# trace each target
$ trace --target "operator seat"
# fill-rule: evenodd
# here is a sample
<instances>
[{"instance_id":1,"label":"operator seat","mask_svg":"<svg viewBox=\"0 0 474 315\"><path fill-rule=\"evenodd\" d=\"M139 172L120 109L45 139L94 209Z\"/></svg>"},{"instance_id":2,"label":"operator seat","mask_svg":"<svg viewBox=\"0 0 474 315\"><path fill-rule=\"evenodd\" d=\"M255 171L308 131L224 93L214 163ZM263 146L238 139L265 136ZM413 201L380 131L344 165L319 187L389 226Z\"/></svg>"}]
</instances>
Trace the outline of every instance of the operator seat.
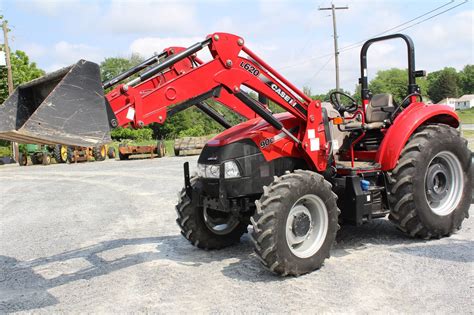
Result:
<instances>
[{"instance_id":1,"label":"operator seat","mask_svg":"<svg viewBox=\"0 0 474 315\"><path fill-rule=\"evenodd\" d=\"M365 117L365 125L363 126L361 122L355 121L351 121L344 125L346 129L358 129L364 127L364 129L370 130L383 128L385 125L385 121L389 119L392 113L395 109L393 102L393 95L386 93L373 95L368 104L366 108Z\"/></svg>"},{"instance_id":2,"label":"operator seat","mask_svg":"<svg viewBox=\"0 0 474 315\"><path fill-rule=\"evenodd\" d=\"M337 154L344 141L345 138L349 136L348 134L339 130L336 126L331 123L329 125L332 141L331 139L332 143L333 155ZM330 118L341 117L340 113L335 109L334 108L332 104L328 102L322 102L322 107L326 109L327 114L329 119Z\"/></svg>"},{"instance_id":3,"label":"operator seat","mask_svg":"<svg viewBox=\"0 0 474 315\"><path fill-rule=\"evenodd\" d=\"M367 129L381 129L384 125L384 121L390 118L391 115L395 108L393 104L393 95L386 93L373 95L367 106L366 111L365 117L366 121Z\"/></svg>"}]
</instances>

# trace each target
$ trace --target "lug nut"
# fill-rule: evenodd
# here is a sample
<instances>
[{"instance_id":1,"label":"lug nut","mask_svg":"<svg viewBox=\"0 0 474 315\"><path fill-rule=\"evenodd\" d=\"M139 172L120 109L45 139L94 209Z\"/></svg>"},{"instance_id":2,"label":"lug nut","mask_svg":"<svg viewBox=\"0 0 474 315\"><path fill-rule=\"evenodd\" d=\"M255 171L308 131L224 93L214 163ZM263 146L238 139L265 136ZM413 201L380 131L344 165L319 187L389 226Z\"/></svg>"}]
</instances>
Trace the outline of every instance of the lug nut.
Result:
<instances>
[{"instance_id":1,"label":"lug nut","mask_svg":"<svg viewBox=\"0 0 474 315\"><path fill-rule=\"evenodd\" d=\"M243 46L244 44L244 40L241 38L239 38L237 42L239 46Z\"/></svg>"},{"instance_id":2,"label":"lug nut","mask_svg":"<svg viewBox=\"0 0 474 315\"><path fill-rule=\"evenodd\" d=\"M231 60L227 60L226 62L226 66L227 68L231 68L233 63L232 62Z\"/></svg>"}]
</instances>

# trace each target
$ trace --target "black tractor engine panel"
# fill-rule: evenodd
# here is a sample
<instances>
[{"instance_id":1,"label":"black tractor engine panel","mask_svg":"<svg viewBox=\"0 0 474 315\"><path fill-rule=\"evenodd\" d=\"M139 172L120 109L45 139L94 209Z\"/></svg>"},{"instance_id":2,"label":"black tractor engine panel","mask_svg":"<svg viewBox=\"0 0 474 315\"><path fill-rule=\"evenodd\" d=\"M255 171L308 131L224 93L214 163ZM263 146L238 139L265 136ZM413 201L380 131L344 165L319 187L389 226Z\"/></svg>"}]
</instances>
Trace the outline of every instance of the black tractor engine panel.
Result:
<instances>
[{"instance_id":1,"label":"black tractor engine panel","mask_svg":"<svg viewBox=\"0 0 474 315\"><path fill-rule=\"evenodd\" d=\"M261 151L253 141L248 139L222 146L205 146L198 160L198 164L215 164L220 165L220 178L206 178L200 177L198 186L201 202L213 208L220 204L219 209L215 210L231 211L231 208L240 208L244 205L253 204L254 201L259 198L263 192L263 186L268 185L274 180L274 176L281 176L287 171L293 171L296 169L307 169L307 165L305 161L301 159L291 158L281 158L270 161L266 161ZM237 163L241 176L237 178L224 178L224 163L231 160Z\"/></svg>"}]
</instances>

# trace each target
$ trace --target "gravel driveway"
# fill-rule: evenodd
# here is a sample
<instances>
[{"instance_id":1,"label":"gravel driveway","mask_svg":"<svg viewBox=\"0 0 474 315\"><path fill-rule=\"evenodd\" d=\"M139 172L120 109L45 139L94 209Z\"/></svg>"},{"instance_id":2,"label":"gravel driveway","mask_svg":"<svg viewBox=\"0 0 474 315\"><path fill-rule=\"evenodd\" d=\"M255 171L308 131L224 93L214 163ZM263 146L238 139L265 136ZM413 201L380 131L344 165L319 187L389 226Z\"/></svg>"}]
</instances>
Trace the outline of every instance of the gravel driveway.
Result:
<instances>
[{"instance_id":1,"label":"gravel driveway","mask_svg":"<svg viewBox=\"0 0 474 315\"><path fill-rule=\"evenodd\" d=\"M293 312L406 312L469 313L474 310L474 219L467 220L460 232L449 238L431 241L413 240L403 235L384 219L359 228L343 226L331 257L321 270L296 278L278 278L265 271L254 254L248 236L244 236L240 245L223 250L206 252L192 247L180 234L176 224L174 207L178 191L183 184L182 163L189 160L195 166L196 158L177 157L150 160L110 161L70 165L32 166L26 167L2 166L0 172L0 312L102 312L107 313L145 311L164 313Z\"/></svg>"}]
</instances>

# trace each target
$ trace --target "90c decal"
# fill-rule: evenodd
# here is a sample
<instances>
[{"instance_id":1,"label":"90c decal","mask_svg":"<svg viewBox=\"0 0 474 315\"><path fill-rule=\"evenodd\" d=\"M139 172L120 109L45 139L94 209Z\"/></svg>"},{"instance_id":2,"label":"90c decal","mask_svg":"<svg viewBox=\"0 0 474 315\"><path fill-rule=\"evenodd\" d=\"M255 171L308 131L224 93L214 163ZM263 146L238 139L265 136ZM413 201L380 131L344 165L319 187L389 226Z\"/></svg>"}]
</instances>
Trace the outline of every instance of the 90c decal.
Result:
<instances>
[{"instance_id":1,"label":"90c decal","mask_svg":"<svg viewBox=\"0 0 474 315\"><path fill-rule=\"evenodd\" d=\"M264 139L264 140L260 142L260 146L262 149L268 146L274 142L274 138L268 138Z\"/></svg>"},{"instance_id":2,"label":"90c decal","mask_svg":"<svg viewBox=\"0 0 474 315\"><path fill-rule=\"evenodd\" d=\"M250 73L255 76L258 76L260 74L259 70L255 68L255 67L248 63L246 63L242 61L240 64L240 67L244 69Z\"/></svg>"}]
</instances>

